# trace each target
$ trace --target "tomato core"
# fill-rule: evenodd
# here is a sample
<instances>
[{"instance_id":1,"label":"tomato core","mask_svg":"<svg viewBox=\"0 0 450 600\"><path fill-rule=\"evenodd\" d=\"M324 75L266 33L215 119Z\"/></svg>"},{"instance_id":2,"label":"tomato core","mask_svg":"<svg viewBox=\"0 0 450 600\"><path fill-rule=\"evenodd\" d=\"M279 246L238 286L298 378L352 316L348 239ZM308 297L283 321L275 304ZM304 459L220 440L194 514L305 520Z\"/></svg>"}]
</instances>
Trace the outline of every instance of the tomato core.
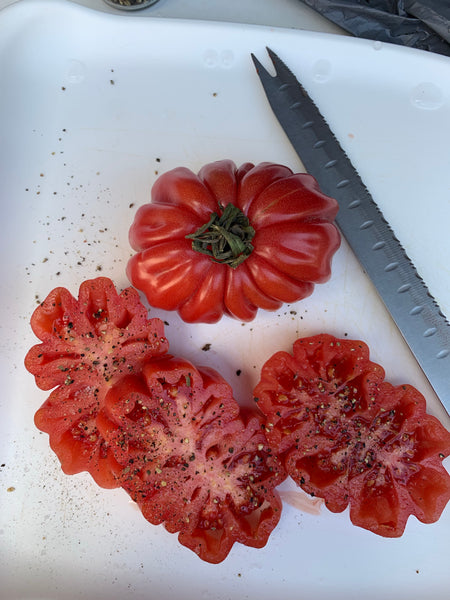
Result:
<instances>
[{"instance_id":1,"label":"tomato core","mask_svg":"<svg viewBox=\"0 0 450 600\"><path fill-rule=\"evenodd\" d=\"M199 228L193 233L186 236L186 238L192 240L192 249L202 254L209 256L212 261L235 268L248 258L253 250L252 240L256 232L251 225L247 216L237 207L230 203L224 208L219 204L221 214L213 212L208 222Z\"/></svg>"}]
</instances>

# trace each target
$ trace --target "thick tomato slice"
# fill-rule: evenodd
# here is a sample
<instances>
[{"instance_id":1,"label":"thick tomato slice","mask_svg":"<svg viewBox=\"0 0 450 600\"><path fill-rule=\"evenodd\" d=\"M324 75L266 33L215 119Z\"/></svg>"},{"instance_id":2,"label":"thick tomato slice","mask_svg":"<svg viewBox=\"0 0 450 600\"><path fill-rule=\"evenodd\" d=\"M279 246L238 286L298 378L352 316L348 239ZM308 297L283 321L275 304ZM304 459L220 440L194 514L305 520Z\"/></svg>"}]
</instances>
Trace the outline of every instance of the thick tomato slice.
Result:
<instances>
[{"instance_id":1,"label":"thick tomato slice","mask_svg":"<svg viewBox=\"0 0 450 600\"><path fill-rule=\"evenodd\" d=\"M134 286L143 291L151 305L166 310L176 310L186 322L216 322L225 314L244 321L252 320L259 309L276 310L282 303L300 300L311 294L315 285L330 279L332 259L340 244L340 235L334 221L338 208L338 202L322 193L313 177L307 174L295 174L286 166L271 163L245 164L238 168L230 159L207 164L196 174L186 168L179 167L161 175L152 188L151 203L139 207L129 233L129 241L135 252L127 266L127 275Z\"/></svg>"},{"instance_id":2,"label":"thick tomato slice","mask_svg":"<svg viewBox=\"0 0 450 600\"><path fill-rule=\"evenodd\" d=\"M124 380L109 391L99 421L100 430L122 468L121 485L139 505L145 518L154 525L163 523L169 532L179 533L178 540L208 562L217 563L225 559L235 542L258 548L265 545L281 514L281 501L274 488L285 479L286 475L277 458L271 451L262 427L263 421L261 415L240 412L229 385L214 371L208 368L197 368L185 360L171 357L164 357L145 365L142 379Z\"/></svg>"},{"instance_id":3,"label":"thick tomato slice","mask_svg":"<svg viewBox=\"0 0 450 600\"><path fill-rule=\"evenodd\" d=\"M127 288L118 294L111 280L103 277L82 282L77 300L62 286L53 290L31 316L31 327L41 342L30 349L25 358L25 367L35 376L36 384L43 390L54 390L35 415L36 426L49 434L51 447L57 455L65 472L71 474L87 470L102 487L116 487L115 462L97 428L96 419L108 390L127 374L140 372L146 362L168 351L168 343L164 335L163 323L158 319L148 319L147 312L134 288Z\"/></svg>"},{"instance_id":4,"label":"thick tomato slice","mask_svg":"<svg viewBox=\"0 0 450 600\"><path fill-rule=\"evenodd\" d=\"M402 535L409 515L414 515L425 524L438 520L450 497L450 476L441 461L450 454L450 434L434 416L427 414L424 397L412 385L394 386L384 381L385 374L382 367L370 361L368 345L360 341L340 340L327 334L296 340L292 355L286 352L277 352L263 366L260 381L253 392L259 407L266 416L266 434L274 450L279 452L288 473L308 493L322 497L331 511L340 512L350 505L350 517L353 523L383 536L394 537Z\"/></svg>"}]
</instances>

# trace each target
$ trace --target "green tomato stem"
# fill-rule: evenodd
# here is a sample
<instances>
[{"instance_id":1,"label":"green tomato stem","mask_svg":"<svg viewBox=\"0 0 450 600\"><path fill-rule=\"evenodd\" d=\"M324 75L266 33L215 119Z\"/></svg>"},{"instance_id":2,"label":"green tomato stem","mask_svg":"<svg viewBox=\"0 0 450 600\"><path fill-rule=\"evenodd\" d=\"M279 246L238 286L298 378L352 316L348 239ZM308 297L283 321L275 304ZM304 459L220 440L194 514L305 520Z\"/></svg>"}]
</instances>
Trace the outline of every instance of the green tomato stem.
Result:
<instances>
[{"instance_id":1,"label":"green tomato stem","mask_svg":"<svg viewBox=\"0 0 450 600\"><path fill-rule=\"evenodd\" d=\"M193 233L186 236L186 239L192 240L192 249L202 254L209 256L212 261L235 268L249 257L254 248L251 242L255 234L255 230L250 224L249 220L239 208L230 203L224 208L219 204L221 214L213 212L208 222L199 228Z\"/></svg>"}]
</instances>

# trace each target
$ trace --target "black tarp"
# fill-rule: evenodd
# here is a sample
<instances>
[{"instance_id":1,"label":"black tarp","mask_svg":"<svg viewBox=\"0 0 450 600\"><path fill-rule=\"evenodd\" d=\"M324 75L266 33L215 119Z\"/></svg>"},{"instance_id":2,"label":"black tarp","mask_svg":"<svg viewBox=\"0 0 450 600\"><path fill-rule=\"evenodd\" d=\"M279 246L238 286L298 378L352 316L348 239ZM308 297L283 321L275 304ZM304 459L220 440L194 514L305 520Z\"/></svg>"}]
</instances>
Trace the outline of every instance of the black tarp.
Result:
<instances>
[{"instance_id":1,"label":"black tarp","mask_svg":"<svg viewBox=\"0 0 450 600\"><path fill-rule=\"evenodd\" d=\"M358 37L392 43L438 53L450 57L450 0L300 0L346 31Z\"/></svg>"}]
</instances>

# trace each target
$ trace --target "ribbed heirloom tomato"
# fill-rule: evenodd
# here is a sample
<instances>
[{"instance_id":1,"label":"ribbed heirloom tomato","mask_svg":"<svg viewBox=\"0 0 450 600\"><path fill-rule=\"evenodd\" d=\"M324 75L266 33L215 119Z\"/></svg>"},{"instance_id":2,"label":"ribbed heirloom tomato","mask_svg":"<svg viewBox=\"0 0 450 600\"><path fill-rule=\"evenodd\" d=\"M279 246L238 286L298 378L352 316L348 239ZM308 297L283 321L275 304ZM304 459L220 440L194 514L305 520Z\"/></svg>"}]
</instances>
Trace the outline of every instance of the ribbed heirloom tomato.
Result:
<instances>
[{"instance_id":1,"label":"ribbed heirloom tomato","mask_svg":"<svg viewBox=\"0 0 450 600\"><path fill-rule=\"evenodd\" d=\"M244 164L238 168L230 159L206 164L197 175L185 167L176 168L160 176L152 187L151 202L139 208L129 232L130 243L136 253L128 262L127 273L132 285L143 291L152 306L168 310L176 310L186 322L217 322L224 313L244 321L253 319L258 309L276 310L284 303L294 302L311 294L316 283L323 283L330 278L332 257L340 245L340 234L333 222L338 210L337 202L321 192L314 178L306 173L295 174L288 167L272 163Z\"/></svg>"},{"instance_id":2,"label":"ribbed heirloom tomato","mask_svg":"<svg viewBox=\"0 0 450 600\"><path fill-rule=\"evenodd\" d=\"M386 537L401 537L409 516L414 515L425 524L437 521L450 498L450 476L441 461L450 454L450 434L435 417L426 413L425 400L418 390L409 385L394 386L384 380L384 368L369 360L369 349L365 343L323 334L294 342L293 353L277 352L263 366L260 381L253 392L259 407L266 417L266 433L273 450L278 452L289 475L307 492L322 498L331 511L340 512L350 505L350 518L354 524Z\"/></svg>"},{"instance_id":3,"label":"ribbed heirloom tomato","mask_svg":"<svg viewBox=\"0 0 450 600\"><path fill-rule=\"evenodd\" d=\"M145 363L167 352L168 346L162 321L148 318L147 310L140 301L138 293L131 287L118 294L110 278L100 277L81 283L77 300L66 288L56 287L36 309L31 318L31 327L41 342L30 349L25 358L25 366L35 377L37 386L43 390L53 390L35 416L35 424L41 430L48 433L51 447L58 457L66 475L88 470L101 487L119 487L115 471L120 469L98 429L96 419L108 390L126 375L140 373Z\"/></svg>"},{"instance_id":4,"label":"ribbed heirloom tomato","mask_svg":"<svg viewBox=\"0 0 450 600\"><path fill-rule=\"evenodd\" d=\"M240 410L230 387L218 373L207 367L196 367L182 358L163 357L145 365L142 378L128 377L110 390L98 421L101 432L122 468L122 486L137 503L146 519L154 525L163 523L168 532L177 533L179 541L199 555L204 560L215 564L224 560L235 542L258 548L264 546L281 516L281 501L275 489L286 477L283 467L270 449L262 427L263 419L259 414Z\"/></svg>"},{"instance_id":5,"label":"ribbed heirloom tomato","mask_svg":"<svg viewBox=\"0 0 450 600\"><path fill-rule=\"evenodd\" d=\"M255 412L241 411L229 385L218 373L207 367L197 368L186 360L170 356L162 322L158 319L149 319L136 291L129 287L119 294L110 279L98 278L81 283L77 300L63 287L55 288L31 316L32 329L41 342L30 349L24 363L42 390L54 390L35 414L36 427L48 433L51 447L58 457L65 474L88 471L100 486L107 488L123 487L137 503L146 519L154 524L164 524L168 531L179 534L179 541L206 561L216 564L225 559L235 542L258 548L264 546L281 517L281 501L274 488L287 477L278 457L272 453L264 433L262 416Z\"/></svg>"}]
</instances>

